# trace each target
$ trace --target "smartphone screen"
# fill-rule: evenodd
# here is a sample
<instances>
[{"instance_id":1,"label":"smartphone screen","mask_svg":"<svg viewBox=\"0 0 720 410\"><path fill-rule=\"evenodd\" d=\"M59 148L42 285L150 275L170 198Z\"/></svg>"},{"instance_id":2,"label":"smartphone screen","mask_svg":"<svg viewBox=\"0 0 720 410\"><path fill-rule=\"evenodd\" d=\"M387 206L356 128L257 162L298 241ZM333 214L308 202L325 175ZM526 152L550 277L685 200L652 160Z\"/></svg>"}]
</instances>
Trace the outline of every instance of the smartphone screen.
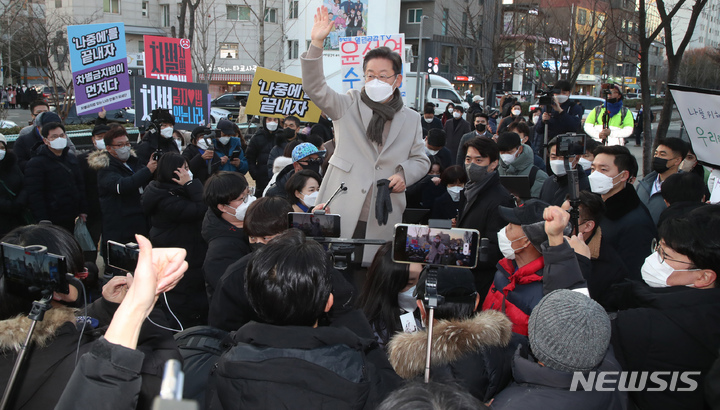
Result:
<instances>
[{"instance_id":1,"label":"smartphone screen","mask_svg":"<svg viewBox=\"0 0 720 410\"><path fill-rule=\"evenodd\" d=\"M556 152L558 156L562 156L585 155L585 143L586 135L558 135L557 148Z\"/></svg>"},{"instance_id":2,"label":"smartphone screen","mask_svg":"<svg viewBox=\"0 0 720 410\"><path fill-rule=\"evenodd\" d=\"M306 236L313 237L340 238L340 215L334 214L327 214L321 215L309 213L298 213L292 212L288 214L289 227L299 229L304 232Z\"/></svg>"},{"instance_id":3,"label":"smartphone screen","mask_svg":"<svg viewBox=\"0 0 720 410\"><path fill-rule=\"evenodd\" d=\"M2 254L4 275L10 286L22 292L40 290L47 290L67 294L69 290L66 276L67 272L65 257L47 253L45 246L32 246L24 247L10 244L2 243Z\"/></svg>"},{"instance_id":4,"label":"smartphone screen","mask_svg":"<svg viewBox=\"0 0 720 410\"><path fill-rule=\"evenodd\" d=\"M130 247L114 241L107 241L108 253L108 265L115 268L129 272L134 272L138 261L139 251L136 244L132 243L128 244Z\"/></svg>"},{"instance_id":5,"label":"smartphone screen","mask_svg":"<svg viewBox=\"0 0 720 410\"><path fill-rule=\"evenodd\" d=\"M419 263L443 265L466 268L474 268L477 264L479 237L479 232L475 230L454 228L448 229L429 228L423 225L417 225L397 224L395 230L393 249L393 261L404 263Z\"/></svg>"}]
</instances>

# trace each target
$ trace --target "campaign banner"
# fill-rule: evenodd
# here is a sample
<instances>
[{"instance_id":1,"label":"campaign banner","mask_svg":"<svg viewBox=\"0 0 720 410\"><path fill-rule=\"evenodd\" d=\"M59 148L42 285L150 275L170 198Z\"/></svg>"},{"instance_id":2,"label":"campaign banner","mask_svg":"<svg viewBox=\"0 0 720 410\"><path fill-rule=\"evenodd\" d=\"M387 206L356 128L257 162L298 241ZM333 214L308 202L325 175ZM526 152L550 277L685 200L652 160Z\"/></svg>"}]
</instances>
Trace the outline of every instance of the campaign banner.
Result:
<instances>
[{"instance_id":1,"label":"campaign banner","mask_svg":"<svg viewBox=\"0 0 720 410\"><path fill-rule=\"evenodd\" d=\"M347 37L340 38L340 54L342 78L343 90L346 92L352 89L361 89L364 85L363 60L365 55L371 50L380 47L385 46L398 53L401 57L403 65L406 63L404 53L404 34L400 34ZM405 97L405 77L403 76L402 84L398 85L402 96Z\"/></svg>"},{"instance_id":2,"label":"campaign banner","mask_svg":"<svg viewBox=\"0 0 720 410\"><path fill-rule=\"evenodd\" d=\"M145 77L149 78L185 82L193 82L192 74L190 40L184 39L145 35L144 39L145 61L144 59Z\"/></svg>"},{"instance_id":3,"label":"campaign banner","mask_svg":"<svg viewBox=\"0 0 720 410\"><path fill-rule=\"evenodd\" d=\"M290 115L298 117L301 121L310 122L317 122L322 111L311 101L302 88L302 82L301 78L267 69L258 67L253 78L253 82L246 106L245 113L251 115L256 115L275 118L283 118Z\"/></svg>"},{"instance_id":4,"label":"campaign banner","mask_svg":"<svg viewBox=\"0 0 720 410\"><path fill-rule=\"evenodd\" d=\"M78 115L100 112L103 108L109 110L132 106L125 40L124 23L105 23L107 24L75 25L67 27L70 59L72 71L76 108Z\"/></svg>"},{"instance_id":5,"label":"campaign banner","mask_svg":"<svg viewBox=\"0 0 720 410\"><path fill-rule=\"evenodd\" d=\"M698 160L715 168L720 167L720 92L713 90L707 90L670 84L669 87L683 122L694 151Z\"/></svg>"},{"instance_id":6,"label":"campaign banner","mask_svg":"<svg viewBox=\"0 0 720 410\"><path fill-rule=\"evenodd\" d=\"M140 126L151 122L151 112L158 108L169 109L175 118L175 128L190 131L200 125L209 124L209 93L207 84L181 82L144 78L137 78L135 82L135 125Z\"/></svg>"}]
</instances>

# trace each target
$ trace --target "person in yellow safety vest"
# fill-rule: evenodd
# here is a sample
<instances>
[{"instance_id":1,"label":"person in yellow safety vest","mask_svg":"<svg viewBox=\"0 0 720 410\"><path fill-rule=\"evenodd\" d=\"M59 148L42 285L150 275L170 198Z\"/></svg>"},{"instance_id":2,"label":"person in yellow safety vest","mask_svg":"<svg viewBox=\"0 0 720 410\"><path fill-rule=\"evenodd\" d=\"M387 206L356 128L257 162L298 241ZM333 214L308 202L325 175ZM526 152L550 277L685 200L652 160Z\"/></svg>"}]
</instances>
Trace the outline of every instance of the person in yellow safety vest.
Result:
<instances>
[{"instance_id":1,"label":"person in yellow safety vest","mask_svg":"<svg viewBox=\"0 0 720 410\"><path fill-rule=\"evenodd\" d=\"M623 106L623 95L619 86L615 84L610 90L610 94L604 105L595 107L588 116L584 125L584 131L590 136L600 142L606 140L608 146L625 145L625 138L631 137L633 133L634 125L633 117L627 108Z\"/></svg>"}]
</instances>

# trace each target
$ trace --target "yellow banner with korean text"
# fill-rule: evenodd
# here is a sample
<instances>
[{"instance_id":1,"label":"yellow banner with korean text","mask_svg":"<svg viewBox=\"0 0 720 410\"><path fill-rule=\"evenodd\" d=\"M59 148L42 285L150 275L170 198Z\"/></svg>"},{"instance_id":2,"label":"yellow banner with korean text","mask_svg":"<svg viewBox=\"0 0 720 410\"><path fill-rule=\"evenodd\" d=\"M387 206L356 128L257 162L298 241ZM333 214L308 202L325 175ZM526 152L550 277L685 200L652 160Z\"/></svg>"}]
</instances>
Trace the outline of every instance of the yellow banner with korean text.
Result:
<instances>
[{"instance_id":1,"label":"yellow banner with korean text","mask_svg":"<svg viewBox=\"0 0 720 410\"><path fill-rule=\"evenodd\" d=\"M297 116L302 122L317 122L322 111L311 101L302 88L302 79L294 76L263 68L258 67L253 78L253 82L248 99L245 114L264 116L275 118L284 118L290 115Z\"/></svg>"}]
</instances>

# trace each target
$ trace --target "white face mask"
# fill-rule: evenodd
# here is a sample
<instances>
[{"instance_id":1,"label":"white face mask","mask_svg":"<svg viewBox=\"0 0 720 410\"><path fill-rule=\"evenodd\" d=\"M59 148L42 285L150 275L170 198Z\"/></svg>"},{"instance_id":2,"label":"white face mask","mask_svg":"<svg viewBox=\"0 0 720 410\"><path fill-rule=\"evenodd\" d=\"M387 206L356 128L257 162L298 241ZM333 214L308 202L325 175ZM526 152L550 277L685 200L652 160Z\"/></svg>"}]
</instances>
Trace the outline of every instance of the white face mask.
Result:
<instances>
[{"instance_id":1,"label":"white face mask","mask_svg":"<svg viewBox=\"0 0 720 410\"><path fill-rule=\"evenodd\" d=\"M566 95L559 94L555 96L556 100L557 100L558 104L562 104L567 101L569 97Z\"/></svg>"},{"instance_id":2,"label":"white face mask","mask_svg":"<svg viewBox=\"0 0 720 410\"><path fill-rule=\"evenodd\" d=\"M391 96L394 91L393 85L387 83L376 78L365 84L365 91L368 97L372 100L376 102L382 102Z\"/></svg>"},{"instance_id":3,"label":"white face mask","mask_svg":"<svg viewBox=\"0 0 720 410\"><path fill-rule=\"evenodd\" d=\"M187 171L189 176L191 180L195 178L194 177L192 171L191 171L188 169Z\"/></svg>"},{"instance_id":4,"label":"white face mask","mask_svg":"<svg viewBox=\"0 0 720 410\"><path fill-rule=\"evenodd\" d=\"M567 172L564 166L564 160L551 160L550 162L550 166L553 173L557 176L562 176L566 175Z\"/></svg>"},{"instance_id":5,"label":"white face mask","mask_svg":"<svg viewBox=\"0 0 720 410\"><path fill-rule=\"evenodd\" d=\"M440 150L432 150L426 147L425 150L425 151L428 156L432 155L436 155L439 151Z\"/></svg>"},{"instance_id":6,"label":"white face mask","mask_svg":"<svg viewBox=\"0 0 720 410\"><path fill-rule=\"evenodd\" d=\"M407 312L413 312L417 307L416 299L413 295L414 291L415 293L416 286L412 286L411 288L403 292L398 293L398 304L400 308Z\"/></svg>"},{"instance_id":7,"label":"white face mask","mask_svg":"<svg viewBox=\"0 0 720 410\"><path fill-rule=\"evenodd\" d=\"M615 177L610 177L598 171L593 171L588 178L592 192L598 194L602 195L606 194L617 184L613 182Z\"/></svg>"},{"instance_id":8,"label":"white face mask","mask_svg":"<svg viewBox=\"0 0 720 410\"><path fill-rule=\"evenodd\" d=\"M311 207L315 206L319 194L319 190L314 192L308 195L304 195L303 198L303 202L306 206Z\"/></svg>"},{"instance_id":9,"label":"white face mask","mask_svg":"<svg viewBox=\"0 0 720 410\"><path fill-rule=\"evenodd\" d=\"M534 115L532 118L533 123L537 123L540 117L538 116L540 115Z\"/></svg>"},{"instance_id":10,"label":"white face mask","mask_svg":"<svg viewBox=\"0 0 720 410\"><path fill-rule=\"evenodd\" d=\"M593 162L583 157L582 156L579 160L579 163L583 170L587 170L591 169L592 163Z\"/></svg>"},{"instance_id":11,"label":"white face mask","mask_svg":"<svg viewBox=\"0 0 720 410\"><path fill-rule=\"evenodd\" d=\"M459 112L453 112L453 118L455 119L457 119L461 118L462 114Z\"/></svg>"},{"instance_id":12,"label":"white face mask","mask_svg":"<svg viewBox=\"0 0 720 410\"><path fill-rule=\"evenodd\" d=\"M68 143L67 138L63 138L59 137L54 140L49 142L49 146L54 149L57 150L62 150L66 148Z\"/></svg>"},{"instance_id":13,"label":"white face mask","mask_svg":"<svg viewBox=\"0 0 720 410\"><path fill-rule=\"evenodd\" d=\"M428 123L432 123L433 119L434 118L424 118L425 122Z\"/></svg>"},{"instance_id":14,"label":"white face mask","mask_svg":"<svg viewBox=\"0 0 720 410\"><path fill-rule=\"evenodd\" d=\"M517 116L519 116L521 114L521 110L512 110L512 115Z\"/></svg>"},{"instance_id":15,"label":"white face mask","mask_svg":"<svg viewBox=\"0 0 720 410\"><path fill-rule=\"evenodd\" d=\"M684 172L688 172L692 171L697 164L697 161L692 161L683 160L678 168Z\"/></svg>"},{"instance_id":16,"label":"white face mask","mask_svg":"<svg viewBox=\"0 0 720 410\"><path fill-rule=\"evenodd\" d=\"M676 270L669 265L661 260L660 254L656 251L647 257L641 269L642 278L648 285L655 288L668 287L667 280L675 271L699 271L703 269L690 269ZM693 287L691 283L685 286Z\"/></svg>"},{"instance_id":17,"label":"white face mask","mask_svg":"<svg viewBox=\"0 0 720 410\"><path fill-rule=\"evenodd\" d=\"M222 145L227 145L230 140L230 137L221 137L220 136L219 141Z\"/></svg>"},{"instance_id":18,"label":"white face mask","mask_svg":"<svg viewBox=\"0 0 720 410\"><path fill-rule=\"evenodd\" d=\"M0 149L0 161L4 159L6 154L6 150L4 149Z\"/></svg>"},{"instance_id":19,"label":"white face mask","mask_svg":"<svg viewBox=\"0 0 720 410\"><path fill-rule=\"evenodd\" d=\"M509 165L513 163L517 158L519 151L519 147L514 154L500 154L500 156L503 162L507 165Z\"/></svg>"},{"instance_id":20,"label":"white face mask","mask_svg":"<svg viewBox=\"0 0 720 410\"><path fill-rule=\"evenodd\" d=\"M197 145L200 149L205 150L206 150L209 148L208 144L207 139L203 138L201 138L197 141Z\"/></svg>"},{"instance_id":21,"label":"white face mask","mask_svg":"<svg viewBox=\"0 0 720 410\"><path fill-rule=\"evenodd\" d=\"M160 131L161 136L167 139L172 138L173 134L173 128L171 127L166 127Z\"/></svg>"},{"instance_id":22,"label":"white face mask","mask_svg":"<svg viewBox=\"0 0 720 410\"><path fill-rule=\"evenodd\" d=\"M512 241L510 241L506 234L507 225L501 229L497 234L498 238L498 244L501 251L504 257L510 260L515 259L515 252L525 248L523 248L516 250L512 248L512 243L521 239L526 238L526 236L523 236Z\"/></svg>"},{"instance_id":23,"label":"white face mask","mask_svg":"<svg viewBox=\"0 0 720 410\"><path fill-rule=\"evenodd\" d=\"M224 211L222 211L226 213L234 216L238 221L243 221L247 210L250 204L257 199L253 196L248 196L248 200L243 202L236 208L231 207L233 206L227 205L226 206L235 210L234 214Z\"/></svg>"},{"instance_id":24,"label":"white face mask","mask_svg":"<svg viewBox=\"0 0 720 410\"><path fill-rule=\"evenodd\" d=\"M266 126L269 131L273 131L277 130L278 126L278 122L268 122L270 121L266 122Z\"/></svg>"},{"instance_id":25,"label":"white face mask","mask_svg":"<svg viewBox=\"0 0 720 410\"><path fill-rule=\"evenodd\" d=\"M182 141L176 139L175 142L177 146L179 151L182 151Z\"/></svg>"},{"instance_id":26,"label":"white face mask","mask_svg":"<svg viewBox=\"0 0 720 410\"><path fill-rule=\"evenodd\" d=\"M452 187L447 187L447 191L454 202L458 202L460 199L460 194L463 188L462 186L454 186Z\"/></svg>"},{"instance_id":27,"label":"white face mask","mask_svg":"<svg viewBox=\"0 0 720 410\"><path fill-rule=\"evenodd\" d=\"M128 160L130 156L131 147L125 147L117 148L113 148L118 158L119 159L124 162Z\"/></svg>"},{"instance_id":28,"label":"white face mask","mask_svg":"<svg viewBox=\"0 0 720 410\"><path fill-rule=\"evenodd\" d=\"M102 140L94 140L96 148L99 150L102 150L106 148L105 144L104 139L100 139Z\"/></svg>"}]
</instances>

